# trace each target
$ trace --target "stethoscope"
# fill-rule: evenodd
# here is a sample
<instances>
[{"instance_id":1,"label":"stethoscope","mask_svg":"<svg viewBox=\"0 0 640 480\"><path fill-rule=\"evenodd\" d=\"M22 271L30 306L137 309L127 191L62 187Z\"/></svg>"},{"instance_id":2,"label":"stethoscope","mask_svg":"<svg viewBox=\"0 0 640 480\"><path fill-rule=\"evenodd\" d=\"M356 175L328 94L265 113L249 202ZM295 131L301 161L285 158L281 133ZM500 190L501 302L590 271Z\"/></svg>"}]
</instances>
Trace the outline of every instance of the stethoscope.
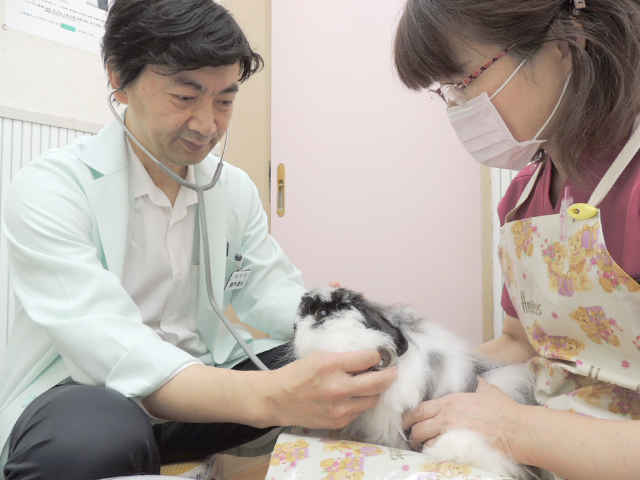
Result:
<instances>
[{"instance_id":1,"label":"stethoscope","mask_svg":"<svg viewBox=\"0 0 640 480\"><path fill-rule=\"evenodd\" d=\"M109 108L122 127L126 135L157 165L168 175L182 186L197 192L198 205L196 222L200 225L198 229L202 236L206 285L209 302L215 313L222 321L225 326L256 366L263 370L269 370L267 366L257 357L250 347L239 335L219 307L213 294L211 271L211 266L205 203L204 198L204 192L214 187L217 183L222 172L223 161L230 135L230 129L227 129L222 150L218 164L211 180L208 184L200 186L195 183L188 182L161 162L146 148L141 144L129 130L124 121L114 107L112 98L117 89L108 94L108 104Z\"/></svg>"}]
</instances>

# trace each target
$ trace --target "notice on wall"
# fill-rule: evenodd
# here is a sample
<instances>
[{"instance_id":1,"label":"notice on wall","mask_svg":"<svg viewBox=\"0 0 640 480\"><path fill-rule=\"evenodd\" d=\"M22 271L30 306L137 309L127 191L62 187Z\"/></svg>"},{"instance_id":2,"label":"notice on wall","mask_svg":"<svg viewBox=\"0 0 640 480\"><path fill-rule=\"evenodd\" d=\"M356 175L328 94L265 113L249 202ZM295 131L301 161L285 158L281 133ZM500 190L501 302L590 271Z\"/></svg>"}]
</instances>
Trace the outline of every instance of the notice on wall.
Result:
<instances>
[{"instance_id":1,"label":"notice on wall","mask_svg":"<svg viewBox=\"0 0 640 480\"><path fill-rule=\"evenodd\" d=\"M6 8L5 22L9 28L34 35L72 47L89 51L96 53L100 51L100 46L104 31L104 27L108 6L108 0L10 0L5 2Z\"/></svg>"}]
</instances>

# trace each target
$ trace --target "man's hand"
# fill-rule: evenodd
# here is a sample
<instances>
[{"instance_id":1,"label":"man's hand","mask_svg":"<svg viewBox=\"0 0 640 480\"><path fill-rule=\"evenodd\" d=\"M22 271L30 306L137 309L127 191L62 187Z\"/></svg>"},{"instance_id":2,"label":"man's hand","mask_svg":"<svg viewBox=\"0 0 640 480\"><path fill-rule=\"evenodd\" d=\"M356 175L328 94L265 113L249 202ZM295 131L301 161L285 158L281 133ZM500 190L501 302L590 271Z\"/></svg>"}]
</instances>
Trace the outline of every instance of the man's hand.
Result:
<instances>
[{"instance_id":1,"label":"man's hand","mask_svg":"<svg viewBox=\"0 0 640 480\"><path fill-rule=\"evenodd\" d=\"M381 360L378 351L373 350L343 353L317 352L273 372L274 390L267 398L276 425L294 425L318 429L338 429L344 427L357 418L360 414L376 405L380 394L388 388L397 376L396 368L389 368L375 372L365 372L370 368L378 364Z\"/></svg>"}]
</instances>

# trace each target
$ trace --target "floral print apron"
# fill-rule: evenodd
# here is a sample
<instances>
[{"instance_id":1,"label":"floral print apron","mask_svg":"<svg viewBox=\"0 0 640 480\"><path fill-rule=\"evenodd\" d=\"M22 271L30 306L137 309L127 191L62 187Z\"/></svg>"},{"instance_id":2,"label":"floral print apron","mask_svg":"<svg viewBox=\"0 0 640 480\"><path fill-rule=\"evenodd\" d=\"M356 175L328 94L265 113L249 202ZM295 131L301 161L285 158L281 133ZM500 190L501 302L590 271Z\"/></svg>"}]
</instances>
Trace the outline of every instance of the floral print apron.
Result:
<instances>
[{"instance_id":1,"label":"floral print apron","mask_svg":"<svg viewBox=\"0 0 640 480\"><path fill-rule=\"evenodd\" d=\"M573 204L566 194L558 214L549 215L511 221L515 212L530 195L542 168L538 168L523 192L515 208L508 214L500 235L499 254L505 285L531 344L539 356L529 361L536 378L536 397L539 403L548 407L608 419L640 419L640 285L616 264L607 250L598 206L640 148L640 127L635 132L603 177L586 204Z\"/></svg>"}]
</instances>

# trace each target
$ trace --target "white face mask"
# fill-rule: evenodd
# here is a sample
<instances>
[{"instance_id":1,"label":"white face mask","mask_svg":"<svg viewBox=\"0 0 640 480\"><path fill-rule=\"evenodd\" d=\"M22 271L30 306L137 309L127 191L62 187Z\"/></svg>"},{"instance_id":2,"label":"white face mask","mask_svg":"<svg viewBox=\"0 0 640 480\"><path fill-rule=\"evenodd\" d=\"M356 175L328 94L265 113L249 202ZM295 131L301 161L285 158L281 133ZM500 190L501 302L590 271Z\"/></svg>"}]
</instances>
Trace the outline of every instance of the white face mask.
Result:
<instances>
[{"instance_id":1,"label":"white face mask","mask_svg":"<svg viewBox=\"0 0 640 480\"><path fill-rule=\"evenodd\" d=\"M525 58L491 97L485 92L459 106L449 107L447 113L452 126L463 144L476 161L486 166L515 170L520 170L530 161L544 141L537 138L550 122L559 107L567 89L572 74L569 74L559 98L552 112L532 140L519 142L515 139L491 100L501 92L525 63Z\"/></svg>"}]
</instances>

